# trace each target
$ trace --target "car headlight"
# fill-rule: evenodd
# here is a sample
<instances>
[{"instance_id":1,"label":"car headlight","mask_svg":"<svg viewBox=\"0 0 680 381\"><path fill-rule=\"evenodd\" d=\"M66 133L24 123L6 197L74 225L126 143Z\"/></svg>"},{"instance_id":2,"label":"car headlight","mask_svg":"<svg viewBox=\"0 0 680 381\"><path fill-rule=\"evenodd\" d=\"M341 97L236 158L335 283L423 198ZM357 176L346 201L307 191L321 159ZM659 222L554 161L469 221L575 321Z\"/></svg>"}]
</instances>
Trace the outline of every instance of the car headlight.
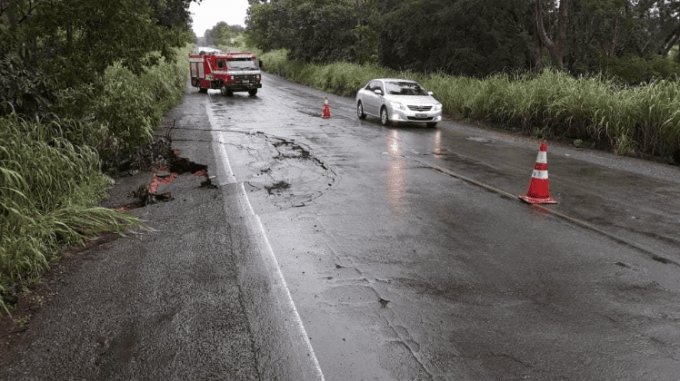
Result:
<instances>
[{"instance_id":1,"label":"car headlight","mask_svg":"<svg viewBox=\"0 0 680 381\"><path fill-rule=\"evenodd\" d=\"M399 102L393 102L391 101L390 103L393 109L405 110L405 106L401 103Z\"/></svg>"},{"instance_id":2,"label":"car headlight","mask_svg":"<svg viewBox=\"0 0 680 381\"><path fill-rule=\"evenodd\" d=\"M433 108L433 111L440 111L442 110L442 106L441 104L437 104L439 105L435 105Z\"/></svg>"}]
</instances>

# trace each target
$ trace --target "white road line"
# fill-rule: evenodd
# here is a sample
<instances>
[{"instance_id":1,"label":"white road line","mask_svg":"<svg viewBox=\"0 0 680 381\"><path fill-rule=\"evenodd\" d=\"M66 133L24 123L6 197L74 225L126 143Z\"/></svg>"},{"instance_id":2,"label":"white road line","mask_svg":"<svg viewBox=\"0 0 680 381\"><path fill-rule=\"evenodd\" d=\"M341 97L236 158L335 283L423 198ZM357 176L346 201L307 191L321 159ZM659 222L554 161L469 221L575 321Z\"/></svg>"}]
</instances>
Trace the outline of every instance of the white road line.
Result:
<instances>
[{"instance_id":1,"label":"white road line","mask_svg":"<svg viewBox=\"0 0 680 381\"><path fill-rule=\"evenodd\" d=\"M266 244L267 249L268 259L273 262L276 272L276 276L283 286L283 291L285 292L287 305L292 309L294 321L300 330L300 334L310 354L311 361L313 362L313 366L317 372L320 380L325 380L324 376L308 335L294 303L288 287L278 262L275 256L269 240L259 216L254 214ZM241 189L246 200L249 206L250 204L243 183L241 183Z\"/></svg>"},{"instance_id":2,"label":"white road line","mask_svg":"<svg viewBox=\"0 0 680 381\"><path fill-rule=\"evenodd\" d=\"M222 140L223 136L222 132L213 128L218 125L210 109L210 103L206 103L206 112L208 116L211 127L212 145L216 158L224 158L224 161L218 160L218 166L217 170L218 182L219 185L225 185L229 183L236 183L236 179L228 159L225 145ZM226 181L220 183L221 179L226 179Z\"/></svg>"},{"instance_id":3,"label":"white road line","mask_svg":"<svg viewBox=\"0 0 680 381\"><path fill-rule=\"evenodd\" d=\"M324 376L308 335L293 300L289 289L260 218L255 212L249 199L243 183L241 181L239 188L242 199L244 200L251 214L257 222L259 230L266 245L266 252L264 259L269 262L275 270L274 276L276 281L282 285L282 289L285 300L283 301L292 313L292 319L299 330L297 336L303 339L306 348L314 370L319 380L325 381ZM221 131L215 130L218 125L210 109L210 103L207 103L206 110L211 126L211 132L213 139L213 149L218 168L218 181L220 173L225 179L224 183L220 182L220 185L237 183L237 181L230 164L224 143L221 139L223 135Z\"/></svg>"}]
</instances>

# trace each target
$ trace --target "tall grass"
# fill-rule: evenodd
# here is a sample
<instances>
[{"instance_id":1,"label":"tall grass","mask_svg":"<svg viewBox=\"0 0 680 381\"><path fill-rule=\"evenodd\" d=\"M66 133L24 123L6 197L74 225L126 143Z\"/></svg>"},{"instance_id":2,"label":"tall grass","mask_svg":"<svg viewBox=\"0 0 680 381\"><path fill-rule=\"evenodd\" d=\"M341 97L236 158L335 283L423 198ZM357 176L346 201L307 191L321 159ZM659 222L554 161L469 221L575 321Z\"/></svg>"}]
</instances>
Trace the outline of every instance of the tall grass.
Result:
<instances>
[{"instance_id":1,"label":"tall grass","mask_svg":"<svg viewBox=\"0 0 680 381\"><path fill-rule=\"evenodd\" d=\"M493 123L499 127L544 136L587 140L599 146L623 154L642 154L680 161L680 80L662 80L636 87L623 87L601 76L576 78L566 73L548 70L536 75L496 75L481 79L451 76L443 74L427 74L395 71L372 65L361 65L343 62L325 65L307 64L288 60L286 50L278 50L261 55L266 70L304 84L345 96L351 96L372 78L389 77L406 77L421 81L442 102L445 112L456 117Z\"/></svg>"},{"instance_id":2,"label":"tall grass","mask_svg":"<svg viewBox=\"0 0 680 381\"><path fill-rule=\"evenodd\" d=\"M63 246L83 243L85 239L106 231L120 232L138 223L136 219L131 216L108 209L97 207L97 202L105 196L110 180L99 172L99 160L96 151L86 146L76 146L64 138L61 126L56 122L44 124L39 121L27 121L14 116L0 118L0 295L6 293L11 286L29 283L40 275ZM6 307L1 297L0 306Z\"/></svg>"},{"instance_id":3,"label":"tall grass","mask_svg":"<svg viewBox=\"0 0 680 381\"><path fill-rule=\"evenodd\" d=\"M188 48L179 52L179 62L161 61L138 76L118 64L108 67L100 82L60 91L54 115L47 119L27 120L15 115L0 117L0 310L8 310L4 297L35 281L65 247L82 244L88 239L104 232L122 232L141 223L137 217L97 206L106 196L112 181L101 170L102 156L109 165L114 165L137 147L150 141L152 132L165 113L181 99L186 83Z\"/></svg>"}]
</instances>

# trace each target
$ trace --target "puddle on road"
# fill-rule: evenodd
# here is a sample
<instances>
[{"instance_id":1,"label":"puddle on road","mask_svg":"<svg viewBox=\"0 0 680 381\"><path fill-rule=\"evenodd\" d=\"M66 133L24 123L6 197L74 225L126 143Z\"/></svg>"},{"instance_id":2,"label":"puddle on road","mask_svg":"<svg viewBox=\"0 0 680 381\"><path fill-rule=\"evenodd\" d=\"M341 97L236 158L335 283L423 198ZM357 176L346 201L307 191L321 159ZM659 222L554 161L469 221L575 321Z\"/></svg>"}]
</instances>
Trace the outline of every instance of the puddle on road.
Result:
<instances>
[{"instance_id":1,"label":"puddle on road","mask_svg":"<svg viewBox=\"0 0 680 381\"><path fill-rule=\"evenodd\" d=\"M491 143L492 141L491 139L480 137L468 137L466 140L472 141L480 143Z\"/></svg>"}]
</instances>

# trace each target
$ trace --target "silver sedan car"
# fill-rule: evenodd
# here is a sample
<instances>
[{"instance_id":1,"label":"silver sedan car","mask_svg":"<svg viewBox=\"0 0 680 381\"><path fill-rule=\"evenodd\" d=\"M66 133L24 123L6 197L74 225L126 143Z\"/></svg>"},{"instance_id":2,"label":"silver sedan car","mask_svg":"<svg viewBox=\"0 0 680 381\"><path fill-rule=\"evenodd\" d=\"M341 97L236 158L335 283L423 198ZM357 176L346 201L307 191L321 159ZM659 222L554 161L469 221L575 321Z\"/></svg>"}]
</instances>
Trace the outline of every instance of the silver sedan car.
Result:
<instances>
[{"instance_id":1,"label":"silver sedan car","mask_svg":"<svg viewBox=\"0 0 680 381\"><path fill-rule=\"evenodd\" d=\"M402 79L391 79L374 79L358 91L356 97L356 104L357 116L362 120L368 115L380 118L382 125L388 125L394 122L424 123L429 127L435 127L437 122L441 121L442 105L432 96L432 92L427 92L418 82Z\"/></svg>"}]
</instances>

